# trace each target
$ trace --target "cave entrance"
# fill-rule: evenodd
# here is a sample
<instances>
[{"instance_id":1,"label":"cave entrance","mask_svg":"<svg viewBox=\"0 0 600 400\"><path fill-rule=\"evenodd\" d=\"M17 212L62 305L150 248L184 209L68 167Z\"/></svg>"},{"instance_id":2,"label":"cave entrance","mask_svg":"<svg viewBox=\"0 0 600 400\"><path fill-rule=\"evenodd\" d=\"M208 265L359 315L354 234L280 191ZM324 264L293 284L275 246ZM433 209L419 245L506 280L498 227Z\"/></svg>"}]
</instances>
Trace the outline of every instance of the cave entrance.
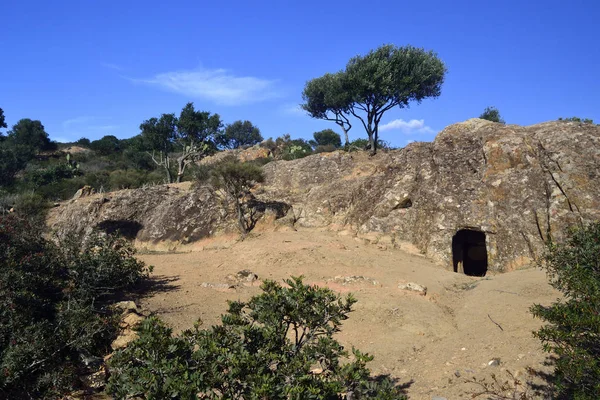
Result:
<instances>
[{"instance_id":1,"label":"cave entrance","mask_svg":"<svg viewBox=\"0 0 600 400\"><path fill-rule=\"evenodd\" d=\"M453 236L452 243L453 262L454 272L462 272L466 275L473 276L485 276L487 272L488 264L485 233L480 231L469 229L461 229Z\"/></svg>"}]
</instances>

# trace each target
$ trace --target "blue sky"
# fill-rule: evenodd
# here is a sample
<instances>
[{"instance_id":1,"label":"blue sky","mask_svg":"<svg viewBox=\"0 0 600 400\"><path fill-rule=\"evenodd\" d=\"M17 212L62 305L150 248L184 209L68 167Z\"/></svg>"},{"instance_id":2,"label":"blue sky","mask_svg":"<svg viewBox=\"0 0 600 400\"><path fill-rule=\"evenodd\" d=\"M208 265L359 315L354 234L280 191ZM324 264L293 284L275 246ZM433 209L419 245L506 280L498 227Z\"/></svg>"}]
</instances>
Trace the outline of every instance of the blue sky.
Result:
<instances>
[{"instance_id":1,"label":"blue sky","mask_svg":"<svg viewBox=\"0 0 600 400\"><path fill-rule=\"evenodd\" d=\"M412 45L436 51L449 70L440 98L401 110L392 110L381 121L389 126L380 136L398 147L412 140L431 140L444 126L478 116L487 105L497 106L506 122L526 125L569 116L580 116L600 121L599 34L600 4L597 0L579 1L334 1L110 1L52 1L4 0L0 8L1 24L0 102L10 126L23 118L40 119L53 139L66 142L85 136L94 140L110 133L122 138L138 134L141 121L163 113L178 112L190 100L198 109L219 113L226 123L247 118L260 128L265 138L289 133L294 137L310 138L315 131L336 126L332 122L313 120L297 110L305 81L343 68L350 57L364 53L383 44ZM353 138L366 136L357 121L349 135Z\"/></svg>"}]
</instances>

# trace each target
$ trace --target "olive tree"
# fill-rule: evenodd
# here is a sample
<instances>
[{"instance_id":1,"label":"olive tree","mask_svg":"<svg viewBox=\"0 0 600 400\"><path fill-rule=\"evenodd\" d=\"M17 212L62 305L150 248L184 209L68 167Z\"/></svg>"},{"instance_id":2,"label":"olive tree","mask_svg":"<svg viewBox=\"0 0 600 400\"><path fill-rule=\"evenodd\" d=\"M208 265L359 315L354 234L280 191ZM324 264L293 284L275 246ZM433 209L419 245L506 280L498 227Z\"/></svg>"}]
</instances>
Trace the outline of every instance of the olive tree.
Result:
<instances>
[{"instance_id":1,"label":"olive tree","mask_svg":"<svg viewBox=\"0 0 600 400\"><path fill-rule=\"evenodd\" d=\"M407 108L412 101L418 103L427 98L434 98L440 95L446 71L446 67L434 52L411 46L399 47L392 45L384 45L362 56L352 57L344 70L335 74L328 74L307 82L303 94L305 102L302 106L312 117L336 121L346 119L352 115L361 122L367 133L372 154L376 154L379 131L379 125L384 113L394 108Z\"/></svg>"},{"instance_id":2,"label":"olive tree","mask_svg":"<svg viewBox=\"0 0 600 400\"><path fill-rule=\"evenodd\" d=\"M151 156L154 163L160 167L165 169L167 184L172 182L170 153L173 151L173 142L175 134L177 119L174 114L162 114L160 118L151 118L143 122L140 126L142 140L145 146L153 151L152 153L148 152Z\"/></svg>"},{"instance_id":3,"label":"olive tree","mask_svg":"<svg viewBox=\"0 0 600 400\"><path fill-rule=\"evenodd\" d=\"M246 200L250 192L251 187L256 184L264 181L264 176L261 168L255 164L247 163L241 163L233 158L229 158L214 167L212 174L212 183L216 188L223 189L227 195L233 202L236 210L238 226L242 235L248 234L252 226L245 218L246 210Z\"/></svg>"},{"instance_id":4,"label":"olive tree","mask_svg":"<svg viewBox=\"0 0 600 400\"><path fill-rule=\"evenodd\" d=\"M243 146L251 146L261 142L263 138L260 133L260 130L249 121L243 121L239 120L226 126L224 134L221 141L221 145L226 148L233 149Z\"/></svg>"},{"instance_id":5,"label":"olive tree","mask_svg":"<svg viewBox=\"0 0 600 400\"><path fill-rule=\"evenodd\" d=\"M159 118L152 118L142 123L140 127L143 142L153 153L149 153L156 164L165 168L168 182L173 182L170 168L172 159L171 154L176 153L175 160L177 168L176 182L181 182L187 166L215 149L221 138L223 125L219 115L203 111L196 111L191 101L182 110L178 118L173 114L164 114Z\"/></svg>"},{"instance_id":6,"label":"olive tree","mask_svg":"<svg viewBox=\"0 0 600 400\"><path fill-rule=\"evenodd\" d=\"M346 76L341 72L334 74L329 73L319 78L315 78L307 83L302 94L304 102L301 106L311 117L335 122L343 131L345 138L345 146L347 147L349 143L348 132L352 127L349 118L352 101L352 91L347 85Z\"/></svg>"},{"instance_id":7,"label":"olive tree","mask_svg":"<svg viewBox=\"0 0 600 400\"><path fill-rule=\"evenodd\" d=\"M195 111L193 103L189 102L182 110L179 118L177 122L177 129L174 136L174 140L182 152L177 159L177 182L180 182L187 166L203 156L209 151L215 148L221 137L223 124L218 114L211 114L205 111Z\"/></svg>"}]
</instances>

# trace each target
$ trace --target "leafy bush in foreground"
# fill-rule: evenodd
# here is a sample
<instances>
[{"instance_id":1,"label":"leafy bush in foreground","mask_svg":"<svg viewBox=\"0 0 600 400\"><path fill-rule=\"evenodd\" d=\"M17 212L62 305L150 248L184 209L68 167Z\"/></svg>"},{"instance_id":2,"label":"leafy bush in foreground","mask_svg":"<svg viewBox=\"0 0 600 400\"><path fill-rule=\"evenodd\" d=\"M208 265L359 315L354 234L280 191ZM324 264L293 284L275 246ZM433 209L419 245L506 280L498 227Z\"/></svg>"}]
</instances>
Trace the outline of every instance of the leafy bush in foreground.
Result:
<instances>
[{"instance_id":1,"label":"leafy bush in foreground","mask_svg":"<svg viewBox=\"0 0 600 400\"><path fill-rule=\"evenodd\" d=\"M265 281L262 286L263 293L246 302L230 302L228 312L222 316L222 324L205 330L199 328L199 323L192 329L185 331L178 337L172 337L172 330L156 318L146 319L139 327L140 338L114 355L109 362L111 374L107 390L118 398L137 396L146 399L161 399L170 398L185 399L208 398L246 399L399 399L404 397L388 378L373 380L366 365L373 357L353 349L353 361L341 363L350 354L333 338L356 301L351 295L344 300L328 289L303 284L301 277L286 280L287 288L273 281Z\"/></svg>"},{"instance_id":2,"label":"leafy bush in foreground","mask_svg":"<svg viewBox=\"0 0 600 400\"><path fill-rule=\"evenodd\" d=\"M546 351L556 354L555 377L558 395L571 399L600 399L600 223L594 223L571 234L566 243L559 245L551 244L546 259L546 267L552 286L564 293L564 298L547 307L540 305L533 306L532 311L535 316L549 323L534 334L543 342Z\"/></svg>"},{"instance_id":3,"label":"leafy bush in foreground","mask_svg":"<svg viewBox=\"0 0 600 400\"><path fill-rule=\"evenodd\" d=\"M78 374L84 371L89 361L106 355L110 343L116 334L118 321L108 304L111 297L141 280L149 270L145 265L132 257L133 252L127 241L111 236L93 236L87 244L82 245L74 240L67 240L58 245L46 240L24 220L14 215L0 216L0 398L55 398L76 386Z\"/></svg>"}]
</instances>

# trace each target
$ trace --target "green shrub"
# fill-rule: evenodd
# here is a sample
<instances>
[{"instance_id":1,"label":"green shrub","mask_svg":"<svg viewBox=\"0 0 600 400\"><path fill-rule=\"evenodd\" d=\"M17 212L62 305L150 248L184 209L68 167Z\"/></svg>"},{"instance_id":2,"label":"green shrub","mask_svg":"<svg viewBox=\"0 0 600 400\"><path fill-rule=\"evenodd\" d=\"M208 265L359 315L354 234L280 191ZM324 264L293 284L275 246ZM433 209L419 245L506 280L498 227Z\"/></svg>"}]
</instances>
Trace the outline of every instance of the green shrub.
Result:
<instances>
[{"instance_id":1,"label":"green shrub","mask_svg":"<svg viewBox=\"0 0 600 400\"><path fill-rule=\"evenodd\" d=\"M262 286L263 293L245 302L230 302L228 312L222 316L222 324L205 330L201 329L199 323L192 329L184 331L179 337L172 337L172 330L156 318L147 319L139 327L139 338L123 350L116 352L109 362L111 374L107 390L118 398L138 396L144 399L164 399L168 398L189 399L203 398L250 399L393 399L404 398L390 379L372 380L366 363L373 358L354 349L351 361L346 359L350 354L332 337L338 332L356 300L350 295L343 299L328 289L303 284L301 277L286 280L287 288L273 281L265 281Z\"/></svg>"},{"instance_id":2,"label":"green shrub","mask_svg":"<svg viewBox=\"0 0 600 400\"><path fill-rule=\"evenodd\" d=\"M493 122L505 124L505 122L500 115L499 110L495 107L486 107L484 111L479 117L481 119L487 120Z\"/></svg>"},{"instance_id":3,"label":"green shrub","mask_svg":"<svg viewBox=\"0 0 600 400\"><path fill-rule=\"evenodd\" d=\"M600 223L595 223L573 232L564 244L550 244L545 264L551 285L563 293L564 299L558 301L549 306L536 305L532 307L532 314L548 323L534 334L542 341L545 350L556 355L555 380L558 395L571 399L598 399L600 395Z\"/></svg>"},{"instance_id":4,"label":"green shrub","mask_svg":"<svg viewBox=\"0 0 600 400\"><path fill-rule=\"evenodd\" d=\"M94 236L83 245L71 239L56 244L46 240L25 220L12 215L0 216L0 313L0 398L57 398L60 394L73 389L81 372L85 371L90 360L100 359L106 354L118 328L118 320L108 302L113 296L137 283L148 274L149 268L132 257L133 251L126 241L112 236Z\"/></svg>"},{"instance_id":5,"label":"green shrub","mask_svg":"<svg viewBox=\"0 0 600 400\"><path fill-rule=\"evenodd\" d=\"M559 121L568 122L575 122L585 124L594 124L594 122L592 119L586 118L572 117L566 118L562 118L562 117L558 119Z\"/></svg>"}]
</instances>

